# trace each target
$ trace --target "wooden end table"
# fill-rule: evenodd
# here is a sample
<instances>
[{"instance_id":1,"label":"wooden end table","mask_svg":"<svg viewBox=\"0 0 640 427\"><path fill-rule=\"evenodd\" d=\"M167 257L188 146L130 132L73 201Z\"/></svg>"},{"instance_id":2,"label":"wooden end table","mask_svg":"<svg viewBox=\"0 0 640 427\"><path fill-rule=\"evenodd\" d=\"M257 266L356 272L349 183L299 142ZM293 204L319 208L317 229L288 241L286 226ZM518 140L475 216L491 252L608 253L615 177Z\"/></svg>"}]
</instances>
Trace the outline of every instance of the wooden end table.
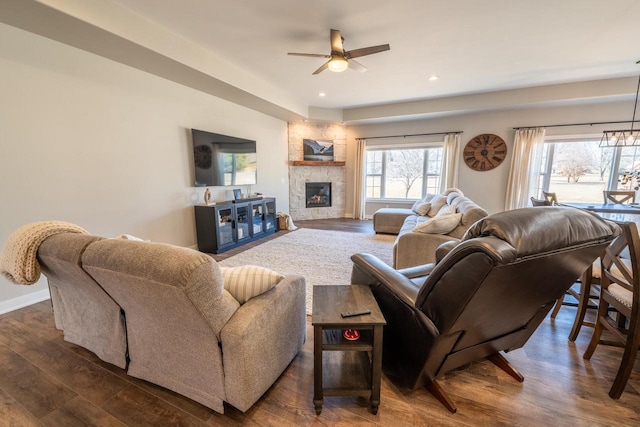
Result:
<instances>
[{"instance_id":1,"label":"wooden end table","mask_svg":"<svg viewBox=\"0 0 640 427\"><path fill-rule=\"evenodd\" d=\"M334 286L313 286L312 323L314 330L314 403L316 414L321 413L324 396L363 396L369 398L371 413L377 414L380 402L380 392L382 360L382 348L383 326L387 323L369 287L360 285ZM357 329L360 333L360 339L350 341L343 337L343 329ZM355 311L363 309L371 310L370 314L342 318L341 313ZM327 373L323 376L323 352L344 352L341 358L326 355L324 362Z\"/></svg>"}]
</instances>

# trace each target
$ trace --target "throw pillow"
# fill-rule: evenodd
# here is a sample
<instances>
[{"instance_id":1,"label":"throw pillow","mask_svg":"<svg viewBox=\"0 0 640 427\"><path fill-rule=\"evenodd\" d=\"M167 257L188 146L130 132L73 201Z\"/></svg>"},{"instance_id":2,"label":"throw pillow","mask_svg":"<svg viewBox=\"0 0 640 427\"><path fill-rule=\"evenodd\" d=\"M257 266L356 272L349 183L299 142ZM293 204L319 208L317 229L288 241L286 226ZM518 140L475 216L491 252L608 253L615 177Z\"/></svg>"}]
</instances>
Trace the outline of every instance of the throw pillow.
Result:
<instances>
[{"instance_id":1,"label":"throw pillow","mask_svg":"<svg viewBox=\"0 0 640 427\"><path fill-rule=\"evenodd\" d=\"M414 212L419 215L424 216L429 212L431 207L431 203L425 202L421 200L414 204L412 208L413 212Z\"/></svg>"},{"instance_id":2,"label":"throw pillow","mask_svg":"<svg viewBox=\"0 0 640 427\"><path fill-rule=\"evenodd\" d=\"M272 270L262 267L250 265L235 267L220 267L223 277L224 283L224 287L240 304L244 304L248 300L269 290L275 286L282 280L284 276Z\"/></svg>"},{"instance_id":3,"label":"throw pillow","mask_svg":"<svg viewBox=\"0 0 640 427\"><path fill-rule=\"evenodd\" d=\"M428 213L429 216L435 216L440 209L446 204L446 196L440 195L436 195L431 201L431 207Z\"/></svg>"},{"instance_id":4,"label":"throw pillow","mask_svg":"<svg viewBox=\"0 0 640 427\"><path fill-rule=\"evenodd\" d=\"M463 214L460 213L454 214L438 216L428 219L428 220L418 224L414 227L413 231L429 234L447 234L455 229L461 221L462 215Z\"/></svg>"},{"instance_id":5,"label":"throw pillow","mask_svg":"<svg viewBox=\"0 0 640 427\"><path fill-rule=\"evenodd\" d=\"M435 216L436 217L447 215L455 214L456 212L456 206L445 204L438 212Z\"/></svg>"}]
</instances>

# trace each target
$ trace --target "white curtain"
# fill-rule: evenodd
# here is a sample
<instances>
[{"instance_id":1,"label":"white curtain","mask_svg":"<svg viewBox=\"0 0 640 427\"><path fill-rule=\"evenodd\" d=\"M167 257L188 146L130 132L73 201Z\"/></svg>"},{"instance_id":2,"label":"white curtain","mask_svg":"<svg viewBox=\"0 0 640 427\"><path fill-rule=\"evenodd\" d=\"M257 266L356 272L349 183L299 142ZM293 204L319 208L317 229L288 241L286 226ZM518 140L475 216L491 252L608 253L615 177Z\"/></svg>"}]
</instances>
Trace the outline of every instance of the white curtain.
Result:
<instances>
[{"instance_id":1,"label":"white curtain","mask_svg":"<svg viewBox=\"0 0 640 427\"><path fill-rule=\"evenodd\" d=\"M450 188L458 187L459 152L461 137L461 133L450 133L445 136L443 149L442 170L440 185L440 193L441 193Z\"/></svg>"},{"instance_id":2,"label":"white curtain","mask_svg":"<svg viewBox=\"0 0 640 427\"><path fill-rule=\"evenodd\" d=\"M365 219L365 176L366 170L365 171L366 152L366 140L362 139L358 139L356 142L356 158L354 172L354 218L359 219Z\"/></svg>"},{"instance_id":3,"label":"white curtain","mask_svg":"<svg viewBox=\"0 0 640 427\"><path fill-rule=\"evenodd\" d=\"M521 129L516 131L515 135L511 165L507 187L505 210L511 210L528 206L530 197L536 193L541 165L544 143L545 128L532 128L530 129Z\"/></svg>"}]
</instances>

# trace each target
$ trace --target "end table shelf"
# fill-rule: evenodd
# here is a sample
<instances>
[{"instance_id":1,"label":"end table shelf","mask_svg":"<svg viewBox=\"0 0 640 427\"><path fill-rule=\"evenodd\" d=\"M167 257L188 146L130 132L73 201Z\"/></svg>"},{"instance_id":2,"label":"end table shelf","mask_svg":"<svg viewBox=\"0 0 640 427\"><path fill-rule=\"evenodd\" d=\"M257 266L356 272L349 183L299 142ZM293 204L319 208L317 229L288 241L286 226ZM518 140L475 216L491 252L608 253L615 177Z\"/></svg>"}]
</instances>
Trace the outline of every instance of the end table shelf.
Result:
<instances>
[{"instance_id":1,"label":"end table shelf","mask_svg":"<svg viewBox=\"0 0 640 427\"><path fill-rule=\"evenodd\" d=\"M325 396L363 396L369 398L371 412L376 415L380 402L380 392L382 357L382 329L386 322L369 287L357 285L345 286L313 286L313 297L312 324L314 328L314 403L316 414L320 414ZM358 329L361 336L356 340L347 340L342 335L342 331L349 328ZM340 313L354 310L368 309L372 312L366 315L343 318Z\"/></svg>"},{"instance_id":2,"label":"end table shelf","mask_svg":"<svg viewBox=\"0 0 640 427\"><path fill-rule=\"evenodd\" d=\"M344 351L345 349L351 351L373 351L373 338L371 330L360 330L361 334L360 339L352 341L345 339L342 335L343 329L323 329L323 349L326 351Z\"/></svg>"}]
</instances>

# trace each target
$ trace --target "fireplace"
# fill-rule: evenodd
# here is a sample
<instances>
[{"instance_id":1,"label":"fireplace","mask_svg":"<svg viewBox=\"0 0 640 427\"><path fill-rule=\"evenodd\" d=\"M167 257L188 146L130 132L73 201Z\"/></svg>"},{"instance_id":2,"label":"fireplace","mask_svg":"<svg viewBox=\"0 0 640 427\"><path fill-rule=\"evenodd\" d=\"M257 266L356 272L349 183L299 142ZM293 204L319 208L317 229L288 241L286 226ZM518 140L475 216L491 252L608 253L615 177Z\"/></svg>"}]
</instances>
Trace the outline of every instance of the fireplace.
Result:
<instances>
[{"instance_id":1,"label":"fireplace","mask_svg":"<svg viewBox=\"0 0 640 427\"><path fill-rule=\"evenodd\" d=\"M306 208L321 207L331 207L331 182L305 182Z\"/></svg>"}]
</instances>

